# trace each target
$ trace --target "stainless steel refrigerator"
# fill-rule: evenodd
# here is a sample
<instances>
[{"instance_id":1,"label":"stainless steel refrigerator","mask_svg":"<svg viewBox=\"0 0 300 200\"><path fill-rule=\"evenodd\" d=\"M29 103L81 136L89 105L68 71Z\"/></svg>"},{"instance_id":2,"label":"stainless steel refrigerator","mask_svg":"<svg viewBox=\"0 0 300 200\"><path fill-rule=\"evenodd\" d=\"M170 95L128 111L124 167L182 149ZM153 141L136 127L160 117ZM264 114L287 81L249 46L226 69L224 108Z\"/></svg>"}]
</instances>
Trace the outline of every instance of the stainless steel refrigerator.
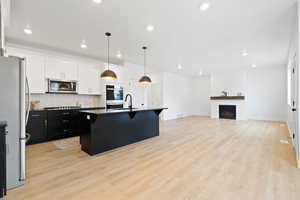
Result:
<instances>
[{"instance_id":1,"label":"stainless steel refrigerator","mask_svg":"<svg viewBox=\"0 0 300 200\"><path fill-rule=\"evenodd\" d=\"M24 59L15 57L5 57L1 56L0 59L0 121L7 121L7 131L8 131L6 140L7 160L7 189L11 189L24 184L26 176L25 169L26 162L25 157L26 131L26 125L28 117L29 107L29 93L28 82L26 78L26 65Z\"/></svg>"}]
</instances>

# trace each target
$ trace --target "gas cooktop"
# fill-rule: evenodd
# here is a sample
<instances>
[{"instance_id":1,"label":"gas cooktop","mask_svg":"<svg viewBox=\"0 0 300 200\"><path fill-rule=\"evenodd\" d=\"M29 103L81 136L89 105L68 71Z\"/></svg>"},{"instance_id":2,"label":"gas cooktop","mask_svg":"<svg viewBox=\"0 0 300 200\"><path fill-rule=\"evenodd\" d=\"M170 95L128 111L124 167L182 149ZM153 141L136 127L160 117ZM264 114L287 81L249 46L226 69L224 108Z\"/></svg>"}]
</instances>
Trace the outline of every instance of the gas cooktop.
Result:
<instances>
[{"instance_id":1,"label":"gas cooktop","mask_svg":"<svg viewBox=\"0 0 300 200\"><path fill-rule=\"evenodd\" d=\"M70 110L79 109L82 107L76 106L61 106L57 107L46 107L43 109L48 110Z\"/></svg>"}]
</instances>

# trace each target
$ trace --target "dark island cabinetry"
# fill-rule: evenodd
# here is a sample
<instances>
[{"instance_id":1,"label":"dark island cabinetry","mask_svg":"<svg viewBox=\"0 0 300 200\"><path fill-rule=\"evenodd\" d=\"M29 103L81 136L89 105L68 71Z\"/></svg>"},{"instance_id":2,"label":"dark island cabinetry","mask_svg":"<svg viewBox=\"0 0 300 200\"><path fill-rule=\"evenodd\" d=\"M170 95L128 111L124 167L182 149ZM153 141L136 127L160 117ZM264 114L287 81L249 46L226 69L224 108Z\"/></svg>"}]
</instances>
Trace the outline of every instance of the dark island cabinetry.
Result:
<instances>
[{"instance_id":1,"label":"dark island cabinetry","mask_svg":"<svg viewBox=\"0 0 300 200\"><path fill-rule=\"evenodd\" d=\"M81 125L83 129L82 133L80 136L81 149L90 155L95 155L107 151L130 144L154 137L159 136L159 114L166 108L145 108L143 109L137 109L109 111L107 110L83 111L81 113Z\"/></svg>"}]
</instances>

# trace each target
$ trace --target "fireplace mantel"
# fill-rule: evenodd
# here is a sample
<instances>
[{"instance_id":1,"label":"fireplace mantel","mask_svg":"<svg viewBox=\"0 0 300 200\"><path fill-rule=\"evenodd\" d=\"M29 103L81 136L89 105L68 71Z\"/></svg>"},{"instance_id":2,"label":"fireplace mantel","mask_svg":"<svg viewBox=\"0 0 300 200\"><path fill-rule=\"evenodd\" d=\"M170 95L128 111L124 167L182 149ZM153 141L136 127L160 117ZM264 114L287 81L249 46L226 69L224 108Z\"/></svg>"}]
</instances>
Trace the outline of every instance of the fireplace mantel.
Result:
<instances>
[{"instance_id":1,"label":"fireplace mantel","mask_svg":"<svg viewBox=\"0 0 300 200\"><path fill-rule=\"evenodd\" d=\"M245 96L213 96L209 98L211 99L209 100L245 100Z\"/></svg>"}]
</instances>

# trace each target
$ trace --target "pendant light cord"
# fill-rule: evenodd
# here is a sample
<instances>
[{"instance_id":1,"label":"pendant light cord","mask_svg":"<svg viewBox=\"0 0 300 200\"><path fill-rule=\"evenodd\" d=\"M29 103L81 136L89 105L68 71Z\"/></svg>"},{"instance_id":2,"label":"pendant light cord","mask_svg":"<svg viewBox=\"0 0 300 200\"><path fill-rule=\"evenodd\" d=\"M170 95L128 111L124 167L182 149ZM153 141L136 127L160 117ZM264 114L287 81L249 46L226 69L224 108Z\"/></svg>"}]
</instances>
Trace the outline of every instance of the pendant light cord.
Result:
<instances>
[{"instance_id":1,"label":"pendant light cord","mask_svg":"<svg viewBox=\"0 0 300 200\"><path fill-rule=\"evenodd\" d=\"M143 47L144 51L144 75L146 75L146 47Z\"/></svg>"},{"instance_id":2,"label":"pendant light cord","mask_svg":"<svg viewBox=\"0 0 300 200\"><path fill-rule=\"evenodd\" d=\"M108 63L108 69L109 71L110 59L109 61L110 55L109 54L110 52L109 51L110 47L109 36L107 36L108 48L108 54L107 52L108 58L107 57Z\"/></svg>"}]
</instances>

